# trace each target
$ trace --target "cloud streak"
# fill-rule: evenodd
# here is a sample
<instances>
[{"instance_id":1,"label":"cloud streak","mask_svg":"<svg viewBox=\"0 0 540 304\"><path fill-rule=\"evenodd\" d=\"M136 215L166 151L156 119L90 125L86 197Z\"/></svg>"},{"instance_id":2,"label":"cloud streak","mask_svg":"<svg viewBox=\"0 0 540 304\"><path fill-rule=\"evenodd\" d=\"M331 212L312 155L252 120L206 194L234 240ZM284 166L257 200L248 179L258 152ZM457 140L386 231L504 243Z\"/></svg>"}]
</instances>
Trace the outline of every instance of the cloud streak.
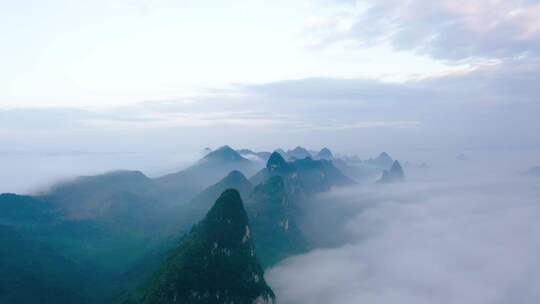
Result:
<instances>
[{"instance_id":1,"label":"cloud streak","mask_svg":"<svg viewBox=\"0 0 540 304\"><path fill-rule=\"evenodd\" d=\"M305 34L312 33L319 45L327 45L346 40L353 40L364 46L375 44L388 44L398 50L412 50L441 59L450 60L460 60L472 58L509 58L525 54L538 56L540 51L540 25L537 17L540 12L540 2L532 0L510 0L506 1L488 0L460 1L452 0L435 1L423 0L404 1L392 0L381 1L334 1L347 4L343 10L331 17L322 18L320 22L306 21Z\"/></svg>"},{"instance_id":2,"label":"cloud streak","mask_svg":"<svg viewBox=\"0 0 540 304\"><path fill-rule=\"evenodd\" d=\"M48 130L67 132L81 131L102 132L109 130L153 129L157 132L166 132L172 128L185 129L187 133L196 128L204 129L207 133L224 128L248 128L253 131L269 131L278 135L297 133L306 137L306 133L327 132L329 137L345 143L351 139L338 140L349 136L362 137L363 144L380 146L382 137L395 148L405 145L421 146L426 143L439 148L455 147L474 148L497 147L501 148L540 147L540 135L536 131L540 124L535 114L540 110L540 103L537 97L537 80L540 76L540 61L529 58L522 58L499 64L484 66L462 74L453 74L398 83L362 79L314 78L296 79L267 83L238 85L224 92L218 91L185 99L146 102L135 105L98 110L82 110L62 108L52 109L22 109L0 110L0 129L5 136L18 132L42 132Z\"/></svg>"}]
</instances>

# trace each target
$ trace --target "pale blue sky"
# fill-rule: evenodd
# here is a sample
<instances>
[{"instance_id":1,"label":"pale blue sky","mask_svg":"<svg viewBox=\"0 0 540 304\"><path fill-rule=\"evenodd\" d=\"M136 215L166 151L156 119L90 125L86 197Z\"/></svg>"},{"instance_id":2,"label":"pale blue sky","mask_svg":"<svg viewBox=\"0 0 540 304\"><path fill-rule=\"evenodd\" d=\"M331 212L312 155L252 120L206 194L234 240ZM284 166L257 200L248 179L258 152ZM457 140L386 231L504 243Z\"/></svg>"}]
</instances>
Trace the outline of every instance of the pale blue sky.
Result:
<instances>
[{"instance_id":1,"label":"pale blue sky","mask_svg":"<svg viewBox=\"0 0 540 304\"><path fill-rule=\"evenodd\" d=\"M367 10L364 2L356 5L305 0L293 1L265 1L261 0L219 1L126 0L66 1L59 0L39 1L12 1L0 0L0 35L3 46L0 50L0 107L45 107L57 106L94 107L132 104L143 101L167 99L198 95L206 89L227 88L236 83L250 84L311 77L365 78L398 81L468 68L470 65L443 62L409 50L394 50L385 43L360 44L352 39L346 39L327 45L321 45L321 35L350 32L355 17Z\"/></svg>"},{"instance_id":2,"label":"pale blue sky","mask_svg":"<svg viewBox=\"0 0 540 304\"><path fill-rule=\"evenodd\" d=\"M370 155L386 150L390 152L433 151L461 151L473 149L540 149L538 83L540 74L540 0L382 0L214 1L130 0L60 1L0 0L0 138L3 150L30 151L162 151L199 150L206 146L230 145L270 150L279 146L285 148L303 145L313 149L328 146L343 152Z\"/></svg>"}]
</instances>

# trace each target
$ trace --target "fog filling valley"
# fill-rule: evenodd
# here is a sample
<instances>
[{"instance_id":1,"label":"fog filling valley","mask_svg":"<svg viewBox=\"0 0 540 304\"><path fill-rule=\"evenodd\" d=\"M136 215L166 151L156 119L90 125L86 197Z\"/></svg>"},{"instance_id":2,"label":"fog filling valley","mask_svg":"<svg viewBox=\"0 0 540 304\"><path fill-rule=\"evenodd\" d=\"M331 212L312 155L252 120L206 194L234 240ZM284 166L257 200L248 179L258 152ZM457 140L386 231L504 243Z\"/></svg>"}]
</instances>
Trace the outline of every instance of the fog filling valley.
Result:
<instances>
[{"instance_id":1,"label":"fog filling valley","mask_svg":"<svg viewBox=\"0 0 540 304\"><path fill-rule=\"evenodd\" d=\"M337 0L249 1L98 0L0 1L0 236L0 304L540 304L540 0Z\"/></svg>"},{"instance_id":2,"label":"fog filling valley","mask_svg":"<svg viewBox=\"0 0 540 304\"><path fill-rule=\"evenodd\" d=\"M459 160L449 153L426 153L420 156L417 152L400 153L417 157L403 160L407 179L405 183L387 184L362 183L349 187L334 188L329 192L318 194L304 210L299 226L316 247L310 252L288 258L266 271L265 277L276 294L279 304L360 303L530 303L530 299L540 298L540 264L536 261L540 248L540 179L524 174L527 168L539 161L536 151L513 151L485 153L478 151L467 155L467 160ZM175 170L201 154L164 153L160 156L142 153L109 153L81 154L4 155L4 177L13 176L18 178L3 180L5 190L33 192L61 179L81 174L93 174L121 168L142 170L145 174L160 175ZM24 173L37 164L36 176L24 180ZM13 166L17 159L26 159L18 166ZM425 161L427 166L419 166Z\"/></svg>"},{"instance_id":3,"label":"fog filling valley","mask_svg":"<svg viewBox=\"0 0 540 304\"><path fill-rule=\"evenodd\" d=\"M510 170L503 170L492 162L490 167L480 162L454 162L445 168L414 169L405 184L396 185L363 185L322 194L308 212L303 228L322 247L305 254L287 259L267 272L267 279L282 303L529 303L540 296L540 263L536 260L540 249L540 207L539 203L540 185L538 178L526 177Z\"/></svg>"}]
</instances>

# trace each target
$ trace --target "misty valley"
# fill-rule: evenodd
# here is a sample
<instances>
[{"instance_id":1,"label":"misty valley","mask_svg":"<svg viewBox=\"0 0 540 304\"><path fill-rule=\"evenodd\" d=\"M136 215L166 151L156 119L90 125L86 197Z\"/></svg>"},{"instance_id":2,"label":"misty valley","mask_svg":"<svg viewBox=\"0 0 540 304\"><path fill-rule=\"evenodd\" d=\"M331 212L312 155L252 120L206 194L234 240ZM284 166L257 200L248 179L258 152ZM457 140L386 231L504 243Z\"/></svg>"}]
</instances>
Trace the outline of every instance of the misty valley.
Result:
<instances>
[{"instance_id":1,"label":"misty valley","mask_svg":"<svg viewBox=\"0 0 540 304\"><path fill-rule=\"evenodd\" d=\"M358 156L335 155L326 147L317 152L300 147L286 151L261 152L224 146L213 150L206 148L202 158L183 170L152 178L139 171L119 170L57 182L46 189L32 194L0 194L0 303L310 303L389 302L393 299L431 300L445 293L458 293L472 285L481 299L489 299L491 287L500 285L501 294L519 292L525 299L537 292L535 277L518 288L507 285L522 276L524 265L512 264L511 257L518 253L527 261L538 247L536 221L540 212L537 199L540 190L535 167L527 171L487 179L484 166L458 155L451 167L432 167L426 163L399 162L384 151L374 158L362 159ZM502 266L504 273L494 273L497 283L485 282L485 276ZM392 286L405 279L410 285L398 290Z\"/></svg>"},{"instance_id":2,"label":"misty valley","mask_svg":"<svg viewBox=\"0 0 540 304\"><path fill-rule=\"evenodd\" d=\"M306 215L317 195L339 188L350 187L359 183L371 184L375 187L403 181L405 177L402 167L386 153L381 153L378 157L362 161L358 157L338 158L327 148L317 151L309 151L301 147L288 151L256 152L246 149L237 150L224 146L213 151L209 149L204 157L184 170L155 178L149 178L139 171L115 171L93 176L85 176L55 184L46 191L31 195L23 195L7 193L0 195L0 266L1 272L0 303L272 303L276 301L275 293L265 280L264 271L289 257L305 253L323 245L317 242L315 234L304 231L304 226L309 226Z\"/></svg>"}]
</instances>

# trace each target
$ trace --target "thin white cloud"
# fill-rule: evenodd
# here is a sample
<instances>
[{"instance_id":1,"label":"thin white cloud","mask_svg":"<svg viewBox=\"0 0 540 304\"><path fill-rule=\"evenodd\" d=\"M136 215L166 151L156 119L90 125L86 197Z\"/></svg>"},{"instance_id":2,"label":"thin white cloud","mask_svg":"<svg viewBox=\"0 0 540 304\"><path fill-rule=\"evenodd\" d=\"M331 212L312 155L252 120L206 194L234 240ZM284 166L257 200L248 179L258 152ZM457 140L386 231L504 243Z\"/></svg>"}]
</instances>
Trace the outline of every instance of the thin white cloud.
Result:
<instances>
[{"instance_id":1,"label":"thin white cloud","mask_svg":"<svg viewBox=\"0 0 540 304\"><path fill-rule=\"evenodd\" d=\"M390 0L376 1L350 1L342 11L330 16L318 17L325 22L311 23L305 27L305 32L311 32L320 45L326 45L345 40L353 40L364 46L376 44L389 44L398 50L411 50L445 60L459 60L467 58L507 58L527 54L536 56L540 55L540 25L537 17L540 10L539 1L517 0L500 1L496 0L445 0L441 1L419 0L408 1ZM345 21L348 25L345 31L338 25Z\"/></svg>"}]
</instances>

